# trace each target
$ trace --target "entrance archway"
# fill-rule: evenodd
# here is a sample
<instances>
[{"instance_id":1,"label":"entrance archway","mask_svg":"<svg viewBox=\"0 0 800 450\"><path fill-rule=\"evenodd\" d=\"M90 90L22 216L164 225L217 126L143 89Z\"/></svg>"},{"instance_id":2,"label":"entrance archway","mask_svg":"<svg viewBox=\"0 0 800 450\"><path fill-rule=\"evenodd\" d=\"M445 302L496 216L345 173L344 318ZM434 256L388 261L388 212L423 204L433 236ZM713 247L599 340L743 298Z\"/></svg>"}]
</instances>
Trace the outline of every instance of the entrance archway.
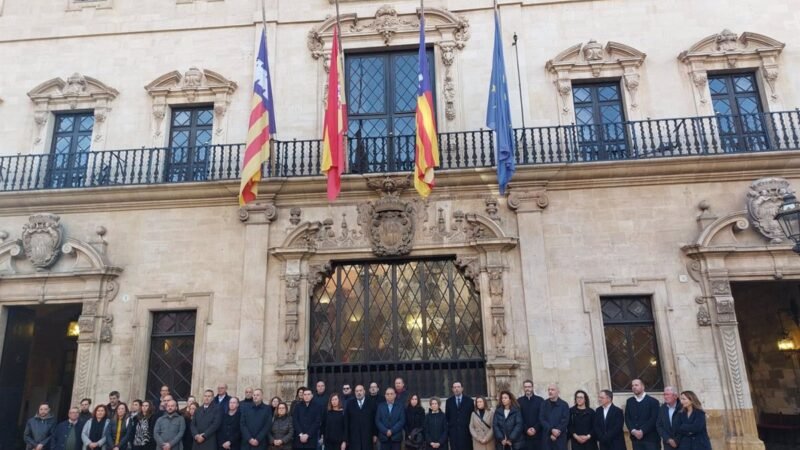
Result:
<instances>
[{"instance_id":1,"label":"entrance archway","mask_svg":"<svg viewBox=\"0 0 800 450\"><path fill-rule=\"evenodd\" d=\"M0 429L0 444L4 448L22 448L22 434L26 420L36 414L39 403L49 402L53 417L65 417L70 406L77 359L78 335L77 322L83 306L79 303L70 304L15 306L7 308L5 332L0 363L0 423L5 424Z\"/></svg>"}]
</instances>

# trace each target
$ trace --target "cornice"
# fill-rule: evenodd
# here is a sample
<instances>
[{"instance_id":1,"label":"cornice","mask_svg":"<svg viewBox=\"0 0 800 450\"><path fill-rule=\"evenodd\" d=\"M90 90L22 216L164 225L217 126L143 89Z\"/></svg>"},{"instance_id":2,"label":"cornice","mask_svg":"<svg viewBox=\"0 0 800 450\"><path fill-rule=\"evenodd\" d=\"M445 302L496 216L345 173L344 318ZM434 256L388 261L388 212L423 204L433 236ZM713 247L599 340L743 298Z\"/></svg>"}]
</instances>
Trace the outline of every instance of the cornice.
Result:
<instances>
[{"instance_id":1,"label":"cornice","mask_svg":"<svg viewBox=\"0 0 800 450\"><path fill-rule=\"evenodd\" d=\"M684 157L572 164L556 164L532 166L518 166L510 189L545 189L549 192L586 189L744 181L766 176L780 176L786 178L800 178L800 152L790 151L742 154ZM0 192L0 216L17 216L46 210L56 214L65 213L207 207L237 207L238 180L209 182L134 186L123 186L14 192ZM436 174L437 186L430 199L478 198L482 195L498 195L495 168L478 168L441 171ZM268 179L260 184L260 198L269 199L278 207L327 205L325 195L326 184L322 176L315 177ZM334 205L339 206L356 204L374 198L374 190L367 185L367 176L345 175L342 181L342 193ZM403 195L411 197L417 195L411 190Z\"/></svg>"}]
</instances>

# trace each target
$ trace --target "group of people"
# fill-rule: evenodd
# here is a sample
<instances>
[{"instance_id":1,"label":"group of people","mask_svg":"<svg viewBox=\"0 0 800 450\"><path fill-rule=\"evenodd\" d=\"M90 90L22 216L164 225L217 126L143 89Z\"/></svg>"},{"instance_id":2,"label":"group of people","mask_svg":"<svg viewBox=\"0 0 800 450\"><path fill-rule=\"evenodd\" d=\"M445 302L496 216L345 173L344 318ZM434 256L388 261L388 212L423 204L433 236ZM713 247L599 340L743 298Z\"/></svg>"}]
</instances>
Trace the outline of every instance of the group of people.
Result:
<instances>
[{"instance_id":1,"label":"group of people","mask_svg":"<svg viewBox=\"0 0 800 450\"><path fill-rule=\"evenodd\" d=\"M604 389L598 396L599 407L591 409L589 395L583 390L576 391L572 408L562 399L557 384L548 385L546 399L535 395L533 381L523 381L523 394L518 398L505 389L499 393L497 407L493 409L486 397L468 397L459 381L452 384L452 395L444 401L436 397L428 399L429 409L425 412L420 396L407 390L403 378L397 378L393 386L381 391L377 383L370 383L368 390L362 385L343 384L340 392L328 393L324 382L319 380L314 390L302 386L290 404L277 397L265 402L262 389L247 388L242 399L228 395L226 384L219 384L216 393L207 389L199 402L189 396L185 407L180 410L168 387L162 386L159 401L133 400L129 407L115 390L109 396L109 403L91 406L91 399L83 399L78 407L70 408L66 421L56 424L46 403L40 405L37 415L28 421L24 434L27 450L268 450L312 449L317 450L448 450L566 450L569 445L572 450L626 450L624 430L626 426L634 450L709 450L711 446L706 427L706 416L696 395L691 391L678 392L672 387L665 388L663 405L646 393L642 380L632 380L633 396L628 399L624 411L613 404L613 392Z\"/></svg>"}]
</instances>

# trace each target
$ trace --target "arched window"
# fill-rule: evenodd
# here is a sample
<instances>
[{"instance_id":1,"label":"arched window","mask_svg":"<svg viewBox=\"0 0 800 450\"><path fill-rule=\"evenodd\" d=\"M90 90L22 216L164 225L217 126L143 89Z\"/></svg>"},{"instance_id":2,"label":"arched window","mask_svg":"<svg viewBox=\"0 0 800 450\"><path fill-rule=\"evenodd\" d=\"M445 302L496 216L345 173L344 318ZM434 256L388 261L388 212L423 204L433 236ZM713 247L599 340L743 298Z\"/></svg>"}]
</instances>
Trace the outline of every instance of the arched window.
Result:
<instances>
[{"instance_id":1,"label":"arched window","mask_svg":"<svg viewBox=\"0 0 800 450\"><path fill-rule=\"evenodd\" d=\"M486 393L485 362L479 294L470 281L465 278L452 259L342 263L335 265L330 276L312 293L309 382L323 381L335 388L345 383L366 385L374 380L383 388L391 385L395 377L403 377L410 392L426 396L447 394L452 381L461 381L470 392Z\"/></svg>"}]
</instances>

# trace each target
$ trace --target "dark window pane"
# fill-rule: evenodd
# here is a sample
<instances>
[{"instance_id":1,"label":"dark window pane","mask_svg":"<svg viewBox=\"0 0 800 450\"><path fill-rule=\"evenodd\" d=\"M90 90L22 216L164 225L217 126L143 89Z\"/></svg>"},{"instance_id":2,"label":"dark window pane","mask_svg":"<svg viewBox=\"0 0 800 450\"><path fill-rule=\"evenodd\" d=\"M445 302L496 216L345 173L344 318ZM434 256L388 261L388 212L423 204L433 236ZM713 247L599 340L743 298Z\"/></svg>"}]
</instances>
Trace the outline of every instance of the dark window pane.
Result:
<instances>
[{"instance_id":1,"label":"dark window pane","mask_svg":"<svg viewBox=\"0 0 800 450\"><path fill-rule=\"evenodd\" d=\"M366 56L352 57L349 66L350 90L348 94L349 114L368 114L383 113L385 109L386 70L387 58L381 54L377 56Z\"/></svg>"},{"instance_id":2,"label":"dark window pane","mask_svg":"<svg viewBox=\"0 0 800 450\"><path fill-rule=\"evenodd\" d=\"M480 302L477 292L451 260L425 260L421 261L337 265L326 279L315 288L311 300L311 348L309 376L313 381L321 379L338 386L342 382L363 383L375 380L385 385L401 372L415 380L415 390L423 395L445 394L449 380L463 377L474 383L473 392L485 392L485 369Z\"/></svg>"},{"instance_id":3,"label":"dark window pane","mask_svg":"<svg viewBox=\"0 0 800 450\"><path fill-rule=\"evenodd\" d=\"M751 93L755 92L755 84L754 80L753 75L744 75L742 76L737 76L733 77L733 81L734 89L736 93Z\"/></svg>"},{"instance_id":4,"label":"dark window pane","mask_svg":"<svg viewBox=\"0 0 800 450\"><path fill-rule=\"evenodd\" d=\"M167 164L164 171L166 179L172 182L191 181L201 181L206 179L209 162L209 147L212 143L213 115L213 109L211 105L197 107L172 109L172 127L170 135L170 151Z\"/></svg>"},{"instance_id":5,"label":"dark window pane","mask_svg":"<svg viewBox=\"0 0 800 450\"><path fill-rule=\"evenodd\" d=\"M153 312L153 322L149 358L147 385L147 399L158 399L161 385L169 386L173 395L178 400L185 400L191 393L191 382L193 366L196 311Z\"/></svg>"},{"instance_id":6,"label":"dark window pane","mask_svg":"<svg viewBox=\"0 0 800 450\"><path fill-rule=\"evenodd\" d=\"M91 150L92 136L94 117L92 112L56 113L54 132L50 152L54 157L50 159L47 174L48 178L47 185L53 188L76 187L84 186L87 176L88 154Z\"/></svg>"},{"instance_id":7,"label":"dark window pane","mask_svg":"<svg viewBox=\"0 0 800 450\"><path fill-rule=\"evenodd\" d=\"M415 111L416 105L419 66L417 55L409 54L405 55L400 55L394 59L395 65L395 81L394 86L395 112L401 113Z\"/></svg>"},{"instance_id":8,"label":"dark window pane","mask_svg":"<svg viewBox=\"0 0 800 450\"><path fill-rule=\"evenodd\" d=\"M727 85L724 79L718 78L710 78L708 82L710 91L712 94L727 94Z\"/></svg>"},{"instance_id":9,"label":"dark window pane","mask_svg":"<svg viewBox=\"0 0 800 450\"><path fill-rule=\"evenodd\" d=\"M709 76L709 86L711 86L711 99L717 119L717 129L722 147L725 152L752 151L757 151L769 148L767 129L762 113L761 104L754 74L715 74Z\"/></svg>"},{"instance_id":10,"label":"dark window pane","mask_svg":"<svg viewBox=\"0 0 800 450\"><path fill-rule=\"evenodd\" d=\"M663 387L663 379L656 335L651 297L604 297L600 299L603 319L610 378L613 390L629 390L631 381L640 378L648 389L659 389Z\"/></svg>"},{"instance_id":11,"label":"dark window pane","mask_svg":"<svg viewBox=\"0 0 800 450\"><path fill-rule=\"evenodd\" d=\"M627 138L624 113L620 96L619 82L613 83L597 83L573 86L572 90L574 104L576 129L579 142L580 153L579 157L585 160L603 160L624 158L627 154Z\"/></svg>"}]
</instances>

